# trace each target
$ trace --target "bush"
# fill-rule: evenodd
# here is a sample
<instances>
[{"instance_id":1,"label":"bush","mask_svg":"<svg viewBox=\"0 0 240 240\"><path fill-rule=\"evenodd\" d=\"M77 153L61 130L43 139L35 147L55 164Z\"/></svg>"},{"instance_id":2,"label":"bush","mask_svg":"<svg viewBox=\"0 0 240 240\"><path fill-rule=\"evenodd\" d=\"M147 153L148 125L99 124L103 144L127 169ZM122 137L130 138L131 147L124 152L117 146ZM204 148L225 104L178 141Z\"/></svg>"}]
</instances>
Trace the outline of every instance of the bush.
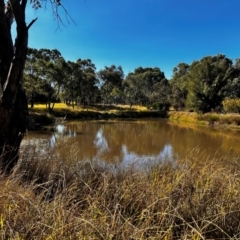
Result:
<instances>
[{"instance_id":1,"label":"bush","mask_svg":"<svg viewBox=\"0 0 240 240\"><path fill-rule=\"evenodd\" d=\"M170 106L169 102L155 102L148 108L155 110L164 110L168 111L170 107Z\"/></svg>"},{"instance_id":2,"label":"bush","mask_svg":"<svg viewBox=\"0 0 240 240\"><path fill-rule=\"evenodd\" d=\"M240 99L228 99L224 100L222 104L223 104L223 108L226 113L240 113Z\"/></svg>"},{"instance_id":3,"label":"bush","mask_svg":"<svg viewBox=\"0 0 240 240\"><path fill-rule=\"evenodd\" d=\"M231 124L239 126L240 124L240 116L235 114L225 114L227 115L222 115L220 118L220 122L224 124Z\"/></svg>"},{"instance_id":4,"label":"bush","mask_svg":"<svg viewBox=\"0 0 240 240\"><path fill-rule=\"evenodd\" d=\"M205 114L198 114L197 120L198 119L200 121L206 121L210 124L214 124L212 123L219 121L219 115L215 113L209 113Z\"/></svg>"}]
</instances>

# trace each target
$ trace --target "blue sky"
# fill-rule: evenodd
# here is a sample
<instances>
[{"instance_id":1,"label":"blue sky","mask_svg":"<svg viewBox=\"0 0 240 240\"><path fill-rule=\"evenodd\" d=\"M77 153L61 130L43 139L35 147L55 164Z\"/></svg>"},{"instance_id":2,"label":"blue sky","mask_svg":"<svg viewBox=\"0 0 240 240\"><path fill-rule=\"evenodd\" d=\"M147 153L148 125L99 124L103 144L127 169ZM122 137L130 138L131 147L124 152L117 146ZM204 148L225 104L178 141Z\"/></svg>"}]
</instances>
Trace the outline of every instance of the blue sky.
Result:
<instances>
[{"instance_id":1,"label":"blue sky","mask_svg":"<svg viewBox=\"0 0 240 240\"><path fill-rule=\"evenodd\" d=\"M38 19L30 29L29 40L29 46L35 48L41 48L58 49L66 60L76 61L78 59L91 59L96 66L98 70L102 69L113 64L122 66L126 76L131 71L138 67L158 67L164 72L166 77L170 79L172 75L172 70L178 63L183 62L190 64L195 60L199 60L203 57L220 53L224 54L233 61L240 56L240 0L118 0L62 0L63 5L65 6L75 23L67 21L65 13L62 10L62 19L65 25L58 31L56 21L54 21L50 6L47 6L45 10L40 10L36 11L28 7L27 12L27 22L30 22L33 18L38 17Z\"/></svg>"}]
</instances>

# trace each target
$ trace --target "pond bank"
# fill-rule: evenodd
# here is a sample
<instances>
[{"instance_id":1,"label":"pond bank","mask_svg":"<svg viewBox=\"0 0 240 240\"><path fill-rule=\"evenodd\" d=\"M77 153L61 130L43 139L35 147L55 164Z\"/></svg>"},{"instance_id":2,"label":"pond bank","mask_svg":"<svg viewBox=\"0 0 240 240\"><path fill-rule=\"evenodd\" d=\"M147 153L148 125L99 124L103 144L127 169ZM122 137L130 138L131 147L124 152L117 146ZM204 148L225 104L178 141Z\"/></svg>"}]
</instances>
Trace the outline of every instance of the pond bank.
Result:
<instances>
[{"instance_id":1,"label":"pond bank","mask_svg":"<svg viewBox=\"0 0 240 240\"><path fill-rule=\"evenodd\" d=\"M225 128L234 128L240 129L240 114L222 114L212 113L200 114L192 112L174 111L141 111L129 110L107 111L77 111L62 109L64 110L58 109L49 114L47 111L39 110L30 111L29 130L37 130L42 128L45 126L53 124L57 122L61 122L65 120L88 120L127 119L153 118L164 118L170 121L180 123L189 123L197 125L216 127Z\"/></svg>"},{"instance_id":2,"label":"pond bank","mask_svg":"<svg viewBox=\"0 0 240 240\"><path fill-rule=\"evenodd\" d=\"M191 123L197 125L202 125L221 128L231 128L240 129L240 115L238 114L222 114L212 113L200 114L193 112L187 112L169 111L168 114L168 119L175 122L182 123Z\"/></svg>"},{"instance_id":3,"label":"pond bank","mask_svg":"<svg viewBox=\"0 0 240 240\"><path fill-rule=\"evenodd\" d=\"M50 114L46 112L42 111L37 111L31 112L30 110L30 115L29 113L30 119L29 130L35 130L40 129L45 126L53 124L57 122L62 122L65 120L101 120L106 119L104 120L111 119L129 119L152 118L167 118L167 112L165 111L128 111L130 110L112 112L82 111L61 111L57 110L59 111L54 111Z\"/></svg>"}]
</instances>

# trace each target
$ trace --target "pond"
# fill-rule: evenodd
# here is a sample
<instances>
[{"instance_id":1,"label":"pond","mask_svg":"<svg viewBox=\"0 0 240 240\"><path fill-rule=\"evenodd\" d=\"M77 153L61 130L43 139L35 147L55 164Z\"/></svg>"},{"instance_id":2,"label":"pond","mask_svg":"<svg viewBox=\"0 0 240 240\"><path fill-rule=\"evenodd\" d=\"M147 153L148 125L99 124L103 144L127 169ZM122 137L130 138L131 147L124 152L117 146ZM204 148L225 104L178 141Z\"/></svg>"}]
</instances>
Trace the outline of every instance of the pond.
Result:
<instances>
[{"instance_id":1,"label":"pond","mask_svg":"<svg viewBox=\"0 0 240 240\"><path fill-rule=\"evenodd\" d=\"M28 146L32 144L36 145L36 149L40 153L50 149L61 157L71 157L78 160L95 159L102 160L108 163L132 164L136 162L141 163L167 159L173 161L178 158L195 157L199 162L210 158L229 157L238 159L239 153L240 131L218 130L208 127L194 127L190 125L182 125L176 124L160 119L150 119L148 120L128 120L114 121L110 120L102 121L81 121L67 122L63 124L59 124L54 127L54 131L29 132L25 138L23 145Z\"/></svg>"}]
</instances>

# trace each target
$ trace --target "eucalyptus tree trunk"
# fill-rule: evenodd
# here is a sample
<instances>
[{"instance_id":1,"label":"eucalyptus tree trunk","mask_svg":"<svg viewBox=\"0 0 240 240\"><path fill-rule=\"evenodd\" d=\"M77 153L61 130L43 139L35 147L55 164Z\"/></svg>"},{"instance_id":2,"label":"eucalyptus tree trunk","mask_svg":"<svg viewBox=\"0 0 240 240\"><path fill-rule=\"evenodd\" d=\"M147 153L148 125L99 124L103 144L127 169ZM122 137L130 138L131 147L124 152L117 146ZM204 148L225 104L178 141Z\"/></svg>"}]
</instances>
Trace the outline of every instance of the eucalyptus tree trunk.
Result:
<instances>
[{"instance_id":1,"label":"eucalyptus tree trunk","mask_svg":"<svg viewBox=\"0 0 240 240\"><path fill-rule=\"evenodd\" d=\"M24 91L22 87L23 73L27 51L28 43L28 31L30 27L36 19L34 20L27 26L25 22L25 11L27 0L9 0L5 5L4 0L0 0L0 75L0 79L2 91L2 96L0 100L0 164L1 170L10 173L17 162L19 158L19 148L22 140L27 129L28 121L28 112L27 99ZM15 44L13 44L11 34L11 24L14 18L16 22L16 37Z\"/></svg>"}]
</instances>

